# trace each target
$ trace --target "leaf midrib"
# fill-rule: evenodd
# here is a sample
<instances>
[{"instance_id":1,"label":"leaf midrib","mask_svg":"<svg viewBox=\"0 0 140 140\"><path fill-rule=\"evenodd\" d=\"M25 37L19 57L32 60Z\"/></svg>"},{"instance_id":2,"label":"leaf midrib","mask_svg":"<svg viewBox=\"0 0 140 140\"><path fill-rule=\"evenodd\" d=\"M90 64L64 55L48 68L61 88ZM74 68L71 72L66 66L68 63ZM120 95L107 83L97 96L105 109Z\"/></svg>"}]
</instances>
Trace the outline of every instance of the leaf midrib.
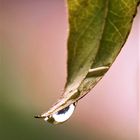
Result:
<instances>
[{"instance_id":1,"label":"leaf midrib","mask_svg":"<svg viewBox=\"0 0 140 140\"><path fill-rule=\"evenodd\" d=\"M99 43L99 45L97 46L99 46L97 51L97 55L98 54L101 44L102 38L103 40L104 31L106 27L106 22L107 24L106 19L108 18L109 8L109 1L111 0L106 0L106 8L105 17L102 29L101 35L100 38L101 36ZM86 75L84 79L82 80L80 86L84 80L85 80L87 75ZM94 62L94 60L92 64L91 62L91 68L92 66ZM95 58L96 58L96 57L95 56ZM88 73L87 72L87 74L88 74Z\"/></svg>"}]
</instances>

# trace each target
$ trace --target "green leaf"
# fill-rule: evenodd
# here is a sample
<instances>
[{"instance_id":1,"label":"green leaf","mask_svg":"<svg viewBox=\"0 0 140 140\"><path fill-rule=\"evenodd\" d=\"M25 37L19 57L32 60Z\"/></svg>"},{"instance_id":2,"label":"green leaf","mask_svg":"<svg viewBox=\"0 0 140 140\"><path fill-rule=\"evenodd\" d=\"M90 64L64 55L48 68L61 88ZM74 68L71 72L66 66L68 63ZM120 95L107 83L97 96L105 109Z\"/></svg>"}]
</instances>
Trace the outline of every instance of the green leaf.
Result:
<instances>
[{"instance_id":1,"label":"green leaf","mask_svg":"<svg viewBox=\"0 0 140 140\"><path fill-rule=\"evenodd\" d=\"M130 31L133 19L136 13L136 9L139 1L133 0L105 0L107 1L101 0L68 0L69 21L70 31L68 41L68 74L66 86L66 95L71 91L78 89L79 93L79 97L76 98L77 101L81 98L92 89L103 76L107 71L112 64L119 53L126 40L127 37ZM98 67L102 69L95 72L89 74L90 69L96 70Z\"/></svg>"},{"instance_id":2,"label":"green leaf","mask_svg":"<svg viewBox=\"0 0 140 140\"><path fill-rule=\"evenodd\" d=\"M65 86L64 93L59 101L47 112L38 117L44 118L50 116L55 113L61 110L64 112L64 109L71 104L76 102L87 94L98 82L104 75L108 70L116 58L124 44L128 35L130 31L134 16L135 16L138 3L140 2L139 0L67 0L68 5L69 26L68 49L67 74L67 81Z\"/></svg>"}]
</instances>

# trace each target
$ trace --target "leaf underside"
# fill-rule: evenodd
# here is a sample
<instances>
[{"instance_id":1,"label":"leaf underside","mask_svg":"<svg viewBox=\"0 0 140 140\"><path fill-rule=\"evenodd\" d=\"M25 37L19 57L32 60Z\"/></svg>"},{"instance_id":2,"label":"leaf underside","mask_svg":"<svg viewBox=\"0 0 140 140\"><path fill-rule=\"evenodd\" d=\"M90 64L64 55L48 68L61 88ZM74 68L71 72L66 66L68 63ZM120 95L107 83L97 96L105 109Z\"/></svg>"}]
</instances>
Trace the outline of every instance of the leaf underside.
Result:
<instances>
[{"instance_id":1,"label":"leaf underside","mask_svg":"<svg viewBox=\"0 0 140 140\"><path fill-rule=\"evenodd\" d=\"M76 89L78 89L80 93L79 92L79 97L73 100L78 100L81 98L91 90L103 76L107 71L100 74L95 74L89 77L88 74L89 69L95 69L93 68L103 67L107 66L110 67L116 58L125 42L128 35L130 31L133 20L136 13L137 6L139 2L138 0L67 0L68 5L69 21L69 28L68 47L67 76L67 82L65 86L65 91L64 95L66 96Z\"/></svg>"},{"instance_id":2,"label":"leaf underside","mask_svg":"<svg viewBox=\"0 0 140 140\"><path fill-rule=\"evenodd\" d=\"M116 58L124 44L127 38L130 31L132 25L133 19L136 13L137 6L140 0L67 0L68 13L69 21L69 26L68 49L67 72L67 81L65 86L64 93L58 102L53 106L45 113L40 116L43 118L49 116L65 108L71 104L78 101L88 93L98 82L108 70Z\"/></svg>"}]
</instances>

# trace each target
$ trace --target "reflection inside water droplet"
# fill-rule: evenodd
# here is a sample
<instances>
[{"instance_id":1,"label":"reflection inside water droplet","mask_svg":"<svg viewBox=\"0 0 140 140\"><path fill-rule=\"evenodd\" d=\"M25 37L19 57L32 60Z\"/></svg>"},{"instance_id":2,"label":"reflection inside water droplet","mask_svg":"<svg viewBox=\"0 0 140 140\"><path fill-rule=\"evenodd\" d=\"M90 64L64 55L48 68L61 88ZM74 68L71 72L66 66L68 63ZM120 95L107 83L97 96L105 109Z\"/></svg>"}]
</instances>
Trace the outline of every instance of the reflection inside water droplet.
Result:
<instances>
[{"instance_id":1,"label":"reflection inside water droplet","mask_svg":"<svg viewBox=\"0 0 140 140\"><path fill-rule=\"evenodd\" d=\"M54 124L62 123L69 119L70 117L73 113L75 109L75 104L72 104L67 107L53 114L52 115L45 118L44 119L44 120Z\"/></svg>"}]
</instances>

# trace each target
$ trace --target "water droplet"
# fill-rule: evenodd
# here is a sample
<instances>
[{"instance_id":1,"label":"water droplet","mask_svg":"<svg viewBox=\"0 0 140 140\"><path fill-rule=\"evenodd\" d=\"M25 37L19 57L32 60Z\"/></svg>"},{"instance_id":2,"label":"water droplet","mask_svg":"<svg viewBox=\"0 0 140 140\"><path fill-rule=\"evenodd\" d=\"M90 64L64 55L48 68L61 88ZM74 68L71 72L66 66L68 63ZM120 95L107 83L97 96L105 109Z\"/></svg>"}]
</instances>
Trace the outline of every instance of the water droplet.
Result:
<instances>
[{"instance_id":1,"label":"water droplet","mask_svg":"<svg viewBox=\"0 0 140 140\"><path fill-rule=\"evenodd\" d=\"M50 122L48 123L57 124L62 123L69 119L73 113L75 109L76 105L76 103L74 103L70 105L61 110L58 111L58 112L48 115L47 116L45 112L43 115L40 115L34 117L36 118L43 118L44 120Z\"/></svg>"},{"instance_id":2,"label":"water droplet","mask_svg":"<svg viewBox=\"0 0 140 140\"><path fill-rule=\"evenodd\" d=\"M71 105L63 109L52 115L52 116L55 121L55 123L61 123L69 119L70 117L73 113L75 109L75 105L73 104L71 104Z\"/></svg>"}]
</instances>

